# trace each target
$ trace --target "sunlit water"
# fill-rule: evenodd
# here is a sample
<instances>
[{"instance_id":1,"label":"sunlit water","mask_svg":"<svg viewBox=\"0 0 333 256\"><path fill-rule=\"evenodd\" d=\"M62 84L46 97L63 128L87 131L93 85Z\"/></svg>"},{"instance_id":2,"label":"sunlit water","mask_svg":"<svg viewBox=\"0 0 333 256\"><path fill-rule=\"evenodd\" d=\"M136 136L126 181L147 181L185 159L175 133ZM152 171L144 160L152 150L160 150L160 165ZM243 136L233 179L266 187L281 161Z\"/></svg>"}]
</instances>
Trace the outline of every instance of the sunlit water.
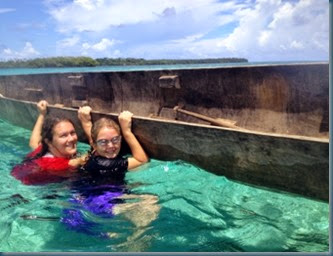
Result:
<instances>
[{"instance_id":1,"label":"sunlit water","mask_svg":"<svg viewBox=\"0 0 333 256\"><path fill-rule=\"evenodd\" d=\"M143 65L109 66L83 67L74 67L52 68L0 68L0 76L5 75L13 75L36 74L58 73L81 72L96 72L129 71L166 70L189 69L211 68L232 67L252 66L273 65L285 64L284 65L315 63L327 63L329 62L307 61L298 62L294 61L290 61L288 62L251 62L229 63L212 63L190 64L181 64L159 65Z\"/></svg>"},{"instance_id":2,"label":"sunlit water","mask_svg":"<svg viewBox=\"0 0 333 256\"><path fill-rule=\"evenodd\" d=\"M30 131L9 124L0 120L0 170L1 174L0 185L0 252L11 252L63 251L72 252L103 252L130 251L165 252L169 251L186 252L278 251L327 252L329 248L329 204L296 196L256 188L231 181L222 176L218 176L181 161L169 162L153 160L135 172L128 172L126 179L133 194L157 195L159 212L141 206L131 207L126 211L111 218L102 217L80 208L86 220L96 224L95 231L109 233L108 238L71 230L60 221L64 209L72 207L69 200L73 196L69 182L39 186L27 186L14 179L10 174L11 167L22 160L23 156L29 152L28 143ZM131 219L136 218L143 221L152 220L145 227L136 227ZM79 147L82 152L89 147L80 143ZM128 205L135 204L132 199L127 201Z\"/></svg>"}]
</instances>

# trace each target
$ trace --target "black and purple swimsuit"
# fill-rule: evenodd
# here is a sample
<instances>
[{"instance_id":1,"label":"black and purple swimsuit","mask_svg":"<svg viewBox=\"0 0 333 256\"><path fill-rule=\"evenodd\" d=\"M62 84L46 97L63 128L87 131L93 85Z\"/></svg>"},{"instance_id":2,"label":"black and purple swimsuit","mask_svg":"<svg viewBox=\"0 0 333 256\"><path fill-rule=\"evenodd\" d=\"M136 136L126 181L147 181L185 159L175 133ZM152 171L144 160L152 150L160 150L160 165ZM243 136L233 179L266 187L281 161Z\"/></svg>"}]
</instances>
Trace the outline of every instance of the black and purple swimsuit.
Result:
<instances>
[{"instance_id":1,"label":"black and purple swimsuit","mask_svg":"<svg viewBox=\"0 0 333 256\"><path fill-rule=\"evenodd\" d=\"M114 216L113 211L114 206L122 202L122 198L118 198L125 193L129 193L126 187L125 177L128 167L128 158L120 157L110 159L99 156L92 155L85 165L81 168L79 176L77 180L73 182L72 188L74 195L70 200L73 205L72 209L68 209L64 210L64 215L60 220L73 230L81 231L87 233L92 233L91 228L94 224L84 219L82 212L78 209L83 209L93 213L101 217L109 218Z\"/></svg>"}]
</instances>

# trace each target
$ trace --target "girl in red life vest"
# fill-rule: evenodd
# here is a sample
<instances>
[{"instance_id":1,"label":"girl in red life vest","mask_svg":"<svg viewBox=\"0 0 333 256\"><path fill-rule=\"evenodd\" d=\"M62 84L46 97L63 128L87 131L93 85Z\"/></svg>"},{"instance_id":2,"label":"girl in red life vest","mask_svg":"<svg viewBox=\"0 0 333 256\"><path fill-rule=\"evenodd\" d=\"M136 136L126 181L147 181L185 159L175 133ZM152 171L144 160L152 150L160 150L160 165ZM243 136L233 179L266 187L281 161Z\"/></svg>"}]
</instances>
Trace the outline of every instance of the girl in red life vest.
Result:
<instances>
[{"instance_id":1,"label":"girl in red life vest","mask_svg":"<svg viewBox=\"0 0 333 256\"><path fill-rule=\"evenodd\" d=\"M57 117L46 117L47 109L47 102L44 99L37 104L39 114L31 135L29 145L34 151L28 154L22 163L14 167L11 173L12 175L23 183L29 185L38 185L53 182L59 182L72 175L85 161L85 156L78 158L76 157L77 149L77 135L73 123L69 119Z\"/></svg>"}]
</instances>

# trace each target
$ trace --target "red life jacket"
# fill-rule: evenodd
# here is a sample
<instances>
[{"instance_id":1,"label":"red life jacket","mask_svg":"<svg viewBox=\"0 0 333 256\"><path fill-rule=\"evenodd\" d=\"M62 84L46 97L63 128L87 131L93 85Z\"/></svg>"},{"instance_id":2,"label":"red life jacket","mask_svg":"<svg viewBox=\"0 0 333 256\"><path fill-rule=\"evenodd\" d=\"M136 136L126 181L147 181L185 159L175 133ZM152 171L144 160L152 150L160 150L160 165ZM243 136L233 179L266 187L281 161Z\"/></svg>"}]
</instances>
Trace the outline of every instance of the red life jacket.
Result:
<instances>
[{"instance_id":1,"label":"red life jacket","mask_svg":"<svg viewBox=\"0 0 333 256\"><path fill-rule=\"evenodd\" d=\"M70 159L66 158L50 156L43 156L36 159L23 161L22 163L17 165L12 169L11 174L13 176L24 184L29 185L38 185L63 181L70 173L70 170L74 168L69 165ZM41 151L41 145L32 152L27 155L27 158L31 158L37 154Z\"/></svg>"}]
</instances>

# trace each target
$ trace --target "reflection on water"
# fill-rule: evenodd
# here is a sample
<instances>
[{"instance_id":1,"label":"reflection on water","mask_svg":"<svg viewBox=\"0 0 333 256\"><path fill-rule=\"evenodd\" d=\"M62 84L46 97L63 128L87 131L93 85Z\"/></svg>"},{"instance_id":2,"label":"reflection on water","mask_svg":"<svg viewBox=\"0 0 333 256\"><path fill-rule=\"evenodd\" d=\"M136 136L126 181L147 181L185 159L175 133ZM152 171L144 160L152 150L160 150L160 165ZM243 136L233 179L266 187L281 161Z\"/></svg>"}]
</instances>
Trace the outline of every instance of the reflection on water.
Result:
<instances>
[{"instance_id":1,"label":"reflection on water","mask_svg":"<svg viewBox=\"0 0 333 256\"><path fill-rule=\"evenodd\" d=\"M223 252L280 251L327 252L329 235L329 204L297 196L250 187L204 171L194 166L181 161L167 162L154 160L134 172L128 173L126 177L130 193L125 193L110 215L100 215L70 201L76 193L72 189L71 181L43 186L25 186L9 175L12 166L20 161L29 150L28 143L30 131L15 127L0 120L0 171L2 172L0 200L0 251L5 252L47 251L100 252L139 251L161 252L172 251L183 252L218 251ZM86 223L92 223L88 227L93 233L70 229L61 220L66 209L78 211ZM82 151L87 150L88 145L80 144L78 148Z\"/></svg>"}]
</instances>

